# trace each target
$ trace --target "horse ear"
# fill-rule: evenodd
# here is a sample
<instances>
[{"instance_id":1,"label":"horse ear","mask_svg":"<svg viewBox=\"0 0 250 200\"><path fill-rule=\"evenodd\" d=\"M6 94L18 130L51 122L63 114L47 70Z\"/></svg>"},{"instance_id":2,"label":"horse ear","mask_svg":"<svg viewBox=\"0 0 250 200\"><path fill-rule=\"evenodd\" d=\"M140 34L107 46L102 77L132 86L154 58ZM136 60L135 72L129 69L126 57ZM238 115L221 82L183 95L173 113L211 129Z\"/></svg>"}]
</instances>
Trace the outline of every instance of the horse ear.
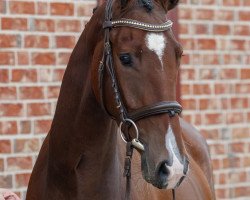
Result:
<instances>
[{"instance_id":1,"label":"horse ear","mask_svg":"<svg viewBox=\"0 0 250 200\"><path fill-rule=\"evenodd\" d=\"M168 11L172 9L177 6L177 5L179 1L180 0L155 0L161 3L166 11Z\"/></svg>"}]
</instances>

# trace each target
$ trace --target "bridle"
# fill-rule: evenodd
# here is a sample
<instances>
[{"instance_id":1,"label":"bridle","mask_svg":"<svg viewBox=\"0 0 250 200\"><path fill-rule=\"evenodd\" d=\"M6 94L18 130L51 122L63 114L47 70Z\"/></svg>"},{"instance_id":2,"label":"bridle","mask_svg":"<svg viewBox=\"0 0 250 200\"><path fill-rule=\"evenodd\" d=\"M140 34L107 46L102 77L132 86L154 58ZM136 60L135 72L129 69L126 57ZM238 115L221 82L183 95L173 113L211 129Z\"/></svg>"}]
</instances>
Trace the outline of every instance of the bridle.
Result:
<instances>
[{"instance_id":1,"label":"bridle","mask_svg":"<svg viewBox=\"0 0 250 200\"><path fill-rule=\"evenodd\" d=\"M181 105L175 101L163 101L156 103L152 105L148 105L131 112L127 112L127 110L122 100L114 68L113 63L112 49L110 39L110 29L117 27L124 27L124 26L138 29L143 30L149 32L163 32L171 29L173 23L169 20L162 24L151 24L135 20L122 18L119 20L112 20L112 0L108 0L106 4L105 13L105 19L103 24L104 34L104 50L102 58L100 62L98 71L99 75L99 79L100 101L103 109L114 119L118 120L110 113L105 105L104 98L104 92L103 85L104 73L107 71L110 77L117 109L119 110L119 120L121 122L118 130L121 134L123 140L127 143L127 147L124 170L124 174L127 178L127 184L126 199L129 199L130 185L129 181L131 176L130 169L131 162L133 151L133 147L139 151L144 151L144 147L139 138L139 132L136 125L136 121L148 117L155 115L167 113L171 117L181 113L182 109ZM136 138L132 139L124 136L121 130L123 123L134 127L136 134ZM173 198L175 198L175 194L173 189Z\"/></svg>"}]
</instances>

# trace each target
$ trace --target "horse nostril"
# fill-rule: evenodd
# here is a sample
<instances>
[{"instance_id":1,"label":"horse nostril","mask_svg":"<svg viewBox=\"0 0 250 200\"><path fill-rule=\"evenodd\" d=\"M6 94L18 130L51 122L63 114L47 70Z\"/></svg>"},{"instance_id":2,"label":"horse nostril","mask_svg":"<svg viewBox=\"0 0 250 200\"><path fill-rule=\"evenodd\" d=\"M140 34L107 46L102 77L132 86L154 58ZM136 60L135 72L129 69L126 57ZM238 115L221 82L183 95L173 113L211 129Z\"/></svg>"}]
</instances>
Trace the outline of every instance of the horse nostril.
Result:
<instances>
[{"instance_id":1,"label":"horse nostril","mask_svg":"<svg viewBox=\"0 0 250 200\"><path fill-rule=\"evenodd\" d=\"M166 163L162 163L159 169L159 171L161 175L168 176L169 175L169 171L168 167Z\"/></svg>"}]
</instances>

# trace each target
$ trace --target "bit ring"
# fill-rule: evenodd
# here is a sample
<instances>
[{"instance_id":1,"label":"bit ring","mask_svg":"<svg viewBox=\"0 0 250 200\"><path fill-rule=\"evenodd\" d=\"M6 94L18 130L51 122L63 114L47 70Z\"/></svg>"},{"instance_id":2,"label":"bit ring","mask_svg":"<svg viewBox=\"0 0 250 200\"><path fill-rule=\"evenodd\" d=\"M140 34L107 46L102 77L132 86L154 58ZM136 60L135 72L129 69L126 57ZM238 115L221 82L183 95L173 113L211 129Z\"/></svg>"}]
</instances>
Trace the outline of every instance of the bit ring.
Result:
<instances>
[{"instance_id":1,"label":"bit ring","mask_svg":"<svg viewBox=\"0 0 250 200\"><path fill-rule=\"evenodd\" d=\"M126 143L128 142L125 138L125 137L121 130L122 126L125 122L127 122L131 123L135 130L136 134L136 138L134 139L138 139L139 137L139 132L137 127L134 121L130 119L126 118L128 119L124 119L120 124L118 128L118 130L121 136L122 140Z\"/></svg>"}]
</instances>

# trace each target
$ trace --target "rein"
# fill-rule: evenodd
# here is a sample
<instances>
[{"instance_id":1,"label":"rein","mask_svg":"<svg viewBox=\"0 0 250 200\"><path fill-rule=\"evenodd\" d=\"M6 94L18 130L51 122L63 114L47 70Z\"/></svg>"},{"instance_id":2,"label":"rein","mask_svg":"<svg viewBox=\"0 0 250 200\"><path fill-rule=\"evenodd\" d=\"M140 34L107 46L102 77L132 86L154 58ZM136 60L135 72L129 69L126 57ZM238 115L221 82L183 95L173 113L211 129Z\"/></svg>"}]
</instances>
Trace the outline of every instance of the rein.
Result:
<instances>
[{"instance_id":1,"label":"rein","mask_svg":"<svg viewBox=\"0 0 250 200\"><path fill-rule=\"evenodd\" d=\"M124 164L124 171L123 176L126 177L126 190L125 199L130 200L131 179L131 163L133 152L133 148L140 152L144 152L144 145L140 142L139 137L139 132L135 122L141 119L155 115L167 113L171 117L181 113L182 109L181 105L175 101L163 101L150 105L145 106L133 111L133 112L128 113L126 108L123 102L121 97L118 83L113 64L112 48L110 40L110 32L112 28L123 27L125 26L142 30L149 32L162 32L167 31L171 29L173 23L169 20L162 24L151 24L135 20L122 18L119 20L112 20L112 0L108 0L106 4L105 13L105 19L103 24L104 34L104 50L102 58L100 62L98 71L99 75L99 81L100 97L101 105L108 115L117 120L115 116L110 113L105 105L104 98L103 79L105 71L108 73L111 79L115 102L116 102L116 107L119 111L119 118L120 124L118 130L120 133L123 140L126 144L126 156ZM136 135L135 139L126 138L121 130L123 124L130 125L135 129ZM174 188L172 191L173 199L175 199L175 193Z\"/></svg>"}]
</instances>

